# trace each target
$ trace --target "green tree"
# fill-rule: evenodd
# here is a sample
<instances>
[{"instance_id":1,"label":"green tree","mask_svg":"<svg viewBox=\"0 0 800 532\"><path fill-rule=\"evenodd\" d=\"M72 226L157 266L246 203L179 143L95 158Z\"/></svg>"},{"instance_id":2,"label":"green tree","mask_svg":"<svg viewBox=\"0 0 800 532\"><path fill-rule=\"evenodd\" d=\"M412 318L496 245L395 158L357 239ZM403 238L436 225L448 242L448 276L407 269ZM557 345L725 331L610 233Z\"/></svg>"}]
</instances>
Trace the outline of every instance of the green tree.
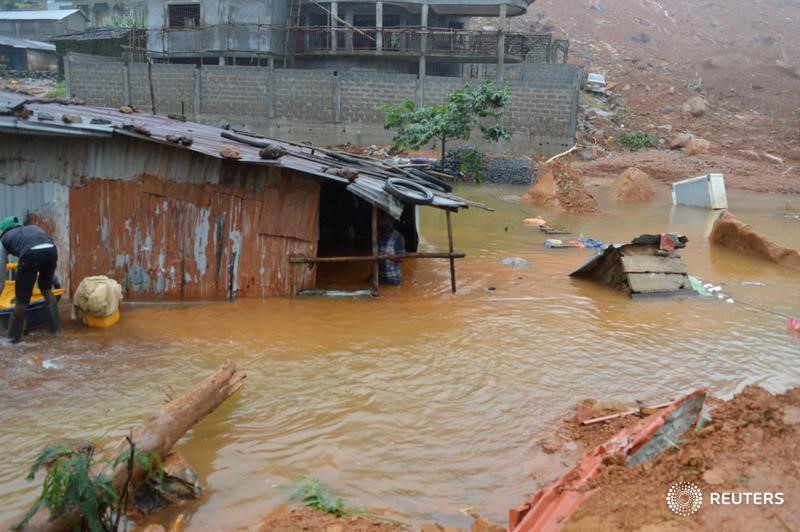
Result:
<instances>
[{"instance_id":1,"label":"green tree","mask_svg":"<svg viewBox=\"0 0 800 532\"><path fill-rule=\"evenodd\" d=\"M485 139L496 142L502 139L509 139L511 134L498 122L507 105L510 94L508 86L501 87L488 80L475 87L465 86L450 93L447 103L417 108L412 101L407 100L400 105L383 105L378 108L385 115L384 128L398 130L393 139L394 147L417 149L434 139L439 140L441 144L441 156L440 165L443 165L446 151L446 143L448 139L469 139L472 128L477 126ZM487 119L493 119L494 124L486 126Z\"/></svg>"}]
</instances>

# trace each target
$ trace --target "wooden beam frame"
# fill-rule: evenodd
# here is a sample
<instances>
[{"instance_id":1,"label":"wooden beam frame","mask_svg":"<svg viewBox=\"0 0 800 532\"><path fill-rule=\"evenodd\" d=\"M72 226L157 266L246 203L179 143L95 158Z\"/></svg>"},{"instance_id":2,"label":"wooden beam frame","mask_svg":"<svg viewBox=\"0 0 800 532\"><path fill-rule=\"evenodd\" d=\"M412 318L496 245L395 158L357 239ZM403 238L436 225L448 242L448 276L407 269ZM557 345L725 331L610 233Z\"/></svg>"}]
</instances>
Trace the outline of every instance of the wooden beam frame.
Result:
<instances>
[{"instance_id":1,"label":"wooden beam frame","mask_svg":"<svg viewBox=\"0 0 800 532\"><path fill-rule=\"evenodd\" d=\"M454 252L452 253L413 253L399 254L377 255L353 256L323 257L312 257L301 255L289 256L290 263L312 263L335 262L349 262L378 261L390 259L402 260L411 259L450 259L465 258L467 254Z\"/></svg>"}]
</instances>

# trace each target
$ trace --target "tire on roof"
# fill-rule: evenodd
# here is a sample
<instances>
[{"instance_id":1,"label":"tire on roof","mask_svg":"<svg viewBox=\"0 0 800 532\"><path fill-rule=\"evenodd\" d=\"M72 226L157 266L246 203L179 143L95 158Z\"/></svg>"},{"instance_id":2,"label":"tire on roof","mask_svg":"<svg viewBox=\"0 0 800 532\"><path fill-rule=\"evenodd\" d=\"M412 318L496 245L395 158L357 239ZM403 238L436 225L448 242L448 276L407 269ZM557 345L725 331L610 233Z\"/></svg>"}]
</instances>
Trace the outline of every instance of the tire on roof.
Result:
<instances>
[{"instance_id":1,"label":"tire on roof","mask_svg":"<svg viewBox=\"0 0 800 532\"><path fill-rule=\"evenodd\" d=\"M402 178L390 178L386 181L385 188L388 192L405 203L421 205L431 204L433 201L433 192L423 185L414 181Z\"/></svg>"}]
</instances>

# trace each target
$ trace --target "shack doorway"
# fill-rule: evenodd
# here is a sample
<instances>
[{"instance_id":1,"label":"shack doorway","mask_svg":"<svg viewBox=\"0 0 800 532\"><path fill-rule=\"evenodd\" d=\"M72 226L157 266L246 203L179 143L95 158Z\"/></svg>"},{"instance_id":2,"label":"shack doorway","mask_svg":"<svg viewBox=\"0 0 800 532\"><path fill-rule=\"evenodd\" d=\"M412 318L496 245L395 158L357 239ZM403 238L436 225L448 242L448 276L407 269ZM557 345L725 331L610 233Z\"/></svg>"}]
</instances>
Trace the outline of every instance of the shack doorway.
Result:
<instances>
[{"instance_id":1,"label":"shack doorway","mask_svg":"<svg viewBox=\"0 0 800 532\"><path fill-rule=\"evenodd\" d=\"M372 204L349 192L344 184L332 182L321 182L320 203L318 257L339 257L370 256L372 249ZM369 261L347 261L343 262L317 262L316 287L322 289L349 289L364 288L368 286L373 264ZM406 205L400 219L395 224L395 228L404 236L406 252L416 252L419 240L415 206ZM414 261L405 261L402 266L404 274L409 273Z\"/></svg>"}]
</instances>

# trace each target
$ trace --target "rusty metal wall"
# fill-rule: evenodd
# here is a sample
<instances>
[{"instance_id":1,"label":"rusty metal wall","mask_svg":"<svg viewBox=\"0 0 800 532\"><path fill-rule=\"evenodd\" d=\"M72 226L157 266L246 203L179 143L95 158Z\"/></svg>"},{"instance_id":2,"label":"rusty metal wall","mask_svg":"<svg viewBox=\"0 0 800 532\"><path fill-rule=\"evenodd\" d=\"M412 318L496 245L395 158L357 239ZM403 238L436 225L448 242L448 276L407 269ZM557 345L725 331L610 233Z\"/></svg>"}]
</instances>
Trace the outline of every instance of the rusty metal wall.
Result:
<instances>
[{"instance_id":1,"label":"rusty metal wall","mask_svg":"<svg viewBox=\"0 0 800 532\"><path fill-rule=\"evenodd\" d=\"M135 181L90 180L84 186L72 188L70 196L71 246L72 250L71 273L74 284L87 275L105 274L121 281L128 296L134 298L223 298L232 296L261 297L294 294L298 289L314 287L315 272L287 260L292 253L316 255L317 239L307 240L295 236L317 235L317 216L308 216L308 211L318 212L319 188L316 179L293 177L280 187L268 186L260 192L216 185L193 185L170 182L148 177ZM298 211L284 213L287 217L287 227L296 228L295 235L265 234L261 229L261 219L285 188L297 199ZM285 179L265 176L265 182Z\"/></svg>"},{"instance_id":2,"label":"rusty metal wall","mask_svg":"<svg viewBox=\"0 0 800 532\"><path fill-rule=\"evenodd\" d=\"M75 139L14 135L0 139L0 183L16 183L7 189L41 187L40 196L48 202L49 187L59 188L63 210L59 216L39 210L39 203L3 197L13 208L32 205L44 224L51 223L65 236L59 247L65 276L74 288L85 276L103 274L120 281L128 298L207 298L289 296L316 283L315 269L289 263L289 254L316 255L319 232L319 179L293 171L222 161L170 146L162 146L131 139Z\"/></svg>"}]
</instances>

